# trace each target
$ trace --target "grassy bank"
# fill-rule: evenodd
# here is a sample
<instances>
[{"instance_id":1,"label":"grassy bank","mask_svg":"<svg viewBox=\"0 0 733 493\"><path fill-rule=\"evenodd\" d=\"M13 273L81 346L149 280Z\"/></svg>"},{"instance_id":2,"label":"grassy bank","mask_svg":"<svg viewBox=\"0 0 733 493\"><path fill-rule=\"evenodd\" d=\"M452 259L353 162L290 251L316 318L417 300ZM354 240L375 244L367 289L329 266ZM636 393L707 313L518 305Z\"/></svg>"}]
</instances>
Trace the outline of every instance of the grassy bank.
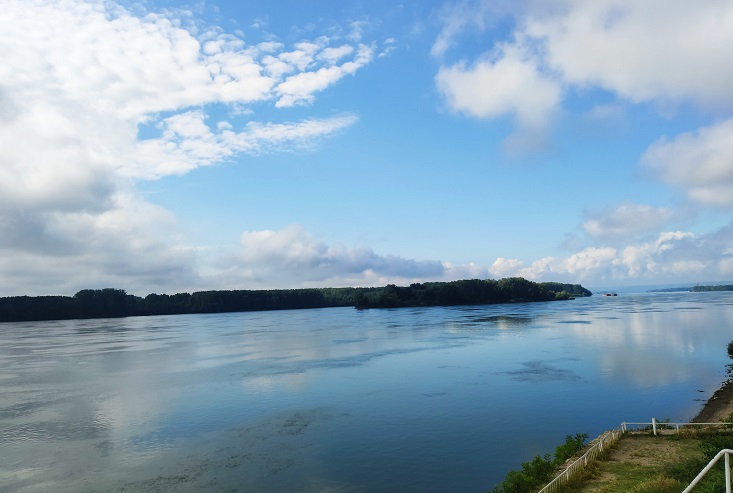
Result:
<instances>
[{"instance_id":1,"label":"grassy bank","mask_svg":"<svg viewBox=\"0 0 733 493\"><path fill-rule=\"evenodd\" d=\"M717 431L687 431L680 434L656 436L649 434L630 434L606 451L602 459L595 462L588 467L585 474L564 487L562 491L568 493L680 493L722 448L733 448L733 430ZM717 493L724 490L724 468L721 460L694 489L695 493Z\"/></svg>"}]
</instances>

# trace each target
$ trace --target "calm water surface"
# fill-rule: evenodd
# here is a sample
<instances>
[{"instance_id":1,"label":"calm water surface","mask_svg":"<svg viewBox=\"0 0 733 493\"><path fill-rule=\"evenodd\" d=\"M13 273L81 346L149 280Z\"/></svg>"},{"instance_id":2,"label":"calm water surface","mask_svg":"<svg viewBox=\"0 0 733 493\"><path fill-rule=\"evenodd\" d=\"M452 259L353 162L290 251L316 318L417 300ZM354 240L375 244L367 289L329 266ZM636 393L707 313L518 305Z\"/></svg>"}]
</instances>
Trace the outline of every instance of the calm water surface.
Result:
<instances>
[{"instance_id":1,"label":"calm water surface","mask_svg":"<svg viewBox=\"0 0 733 493\"><path fill-rule=\"evenodd\" d=\"M15 492L55 491L448 492L484 492L503 479L506 472L536 455L551 452L569 434L586 433L593 437L623 421L651 421L651 417L690 420L725 377L726 347L733 337L733 293L676 293L581 299L565 302L462 307L379 310L334 309L0 324L0 490Z\"/></svg>"}]
</instances>

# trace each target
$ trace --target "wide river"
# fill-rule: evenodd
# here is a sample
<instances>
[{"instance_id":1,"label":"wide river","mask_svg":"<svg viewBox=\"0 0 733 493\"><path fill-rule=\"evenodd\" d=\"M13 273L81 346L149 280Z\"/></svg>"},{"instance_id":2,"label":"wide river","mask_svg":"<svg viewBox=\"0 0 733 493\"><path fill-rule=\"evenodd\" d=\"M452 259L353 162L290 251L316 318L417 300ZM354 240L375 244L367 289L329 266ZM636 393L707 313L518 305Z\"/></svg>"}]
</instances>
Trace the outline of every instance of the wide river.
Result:
<instances>
[{"instance_id":1,"label":"wide river","mask_svg":"<svg viewBox=\"0 0 733 493\"><path fill-rule=\"evenodd\" d=\"M569 434L586 433L592 437L625 421L690 420L726 377L727 345L733 338L733 293L665 293L579 299L564 302L358 311L350 308L0 324L0 490L5 492L164 491L327 492L486 492L523 461L552 451Z\"/></svg>"}]
</instances>

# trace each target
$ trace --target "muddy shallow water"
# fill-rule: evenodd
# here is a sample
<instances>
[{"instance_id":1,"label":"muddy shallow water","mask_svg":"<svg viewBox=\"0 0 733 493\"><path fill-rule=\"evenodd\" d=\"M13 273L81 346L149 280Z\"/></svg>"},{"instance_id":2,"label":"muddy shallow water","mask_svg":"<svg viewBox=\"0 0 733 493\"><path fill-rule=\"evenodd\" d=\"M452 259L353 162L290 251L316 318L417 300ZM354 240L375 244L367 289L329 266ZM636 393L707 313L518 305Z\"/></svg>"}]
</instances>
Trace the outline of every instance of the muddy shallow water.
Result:
<instances>
[{"instance_id":1,"label":"muddy shallow water","mask_svg":"<svg viewBox=\"0 0 733 493\"><path fill-rule=\"evenodd\" d=\"M0 324L0 491L205 491L404 492L486 491L523 460L552 451L568 434L585 433L593 436L624 421L648 421L653 417L680 421L692 418L725 377L726 347L733 337L733 293L672 293L581 299L565 302L464 307L379 310L334 309Z\"/></svg>"}]
</instances>

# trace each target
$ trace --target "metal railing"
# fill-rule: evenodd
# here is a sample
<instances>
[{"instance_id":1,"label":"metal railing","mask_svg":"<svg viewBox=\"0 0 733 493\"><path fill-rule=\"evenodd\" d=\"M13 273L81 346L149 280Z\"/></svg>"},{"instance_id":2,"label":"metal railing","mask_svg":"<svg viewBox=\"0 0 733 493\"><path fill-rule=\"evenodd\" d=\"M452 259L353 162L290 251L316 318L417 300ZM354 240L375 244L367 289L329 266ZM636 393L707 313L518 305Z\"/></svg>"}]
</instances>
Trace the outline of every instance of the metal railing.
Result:
<instances>
[{"instance_id":1,"label":"metal railing","mask_svg":"<svg viewBox=\"0 0 733 493\"><path fill-rule=\"evenodd\" d=\"M678 433L686 428L699 427L730 427L731 423L678 423L660 422L654 417L651 422L646 423L636 422L623 422L615 429L605 432L590 443L588 450L579 458L566 467L563 471L537 493L556 493L560 491L562 486L566 484L581 471L586 468L588 464L597 458L605 449L614 444L625 434L631 432L650 431L655 435L673 432ZM730 472L728 466L729 458L726 454L726 479L730 489ZM702 473L700 477L711 468L718 456ZM694 484L692 484L683 493L688 493ZM725 493L733 493L729 489ZM700 481L697 477L695 481Z\"/></svg>"},{"instance_id":2,"label":"metal railing","mask_svg":"<svg viewBox=\"0 0 733 493\"><path fill-rule=\"evenodd\" d=\"M697 475L686 489L681 493L689 493L699 482L705 475L717 462L722 457L724 457L725 465L725 479L726 493L731 493L731 484L730 461L730 454L733 454L733 450L728 449L724 449L719 452L716 455L701 472Z\"/></svg>"},{"instance_id":3,"label":"metal railing","mask_svg":"<svg viewBox=\"0 0 733 493\"><path fill-rule=\"evenodd\" d=\"M573 462L561 473L537 493L555 493L560 491L561 486L567 483L576 475L581 471L586 468L588 464L594 460L608 447L617 442L626 431L622 426L604 433L594 441L586 452L579 458Z\"/></svg>"},{"instance_id":4,"label":"metal railing","mask_svg":"<svg viewBox=\"0 0 733 493\"><path fill-rule=\"evenodd\" d=\"M659 422L656 418L652 418L652 423L636 422L625 422L620 425L620 427L624 432L631 431L651 431L655 436L659 434L665 434L672 431L678 433L684 429L697 427L701 428L722 427L730 427L731 423L718 422L710 423L699 423L693 422L681 423Z\"/></svg>"}]
</instances>

